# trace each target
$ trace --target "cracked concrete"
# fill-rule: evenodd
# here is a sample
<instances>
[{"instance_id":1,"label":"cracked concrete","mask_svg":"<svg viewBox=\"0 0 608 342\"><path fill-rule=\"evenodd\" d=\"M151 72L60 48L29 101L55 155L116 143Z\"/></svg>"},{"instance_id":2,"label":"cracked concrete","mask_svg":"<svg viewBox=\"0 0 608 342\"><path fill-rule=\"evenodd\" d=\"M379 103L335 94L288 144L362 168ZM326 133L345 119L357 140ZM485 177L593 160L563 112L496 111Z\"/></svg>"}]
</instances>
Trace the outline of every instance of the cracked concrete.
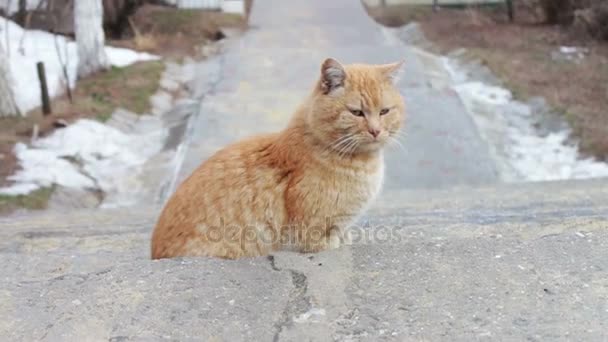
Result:
<instances>
[{"instance_id":1,"label":"cracked concrete","mask_svg":"<svg viewBox=\"0 0 608 342\"><path fill-rule=\"evenodd\" d=\"M270 255L268 259L273 270L281 272L283 271L287 271L291 274L292 282L292 288L290 296L282 312L280 320L275 323L276 331L273 337L273 342L283 341L287 339L284 336L287 329L292 329L294 318L303 314L310 309L311 303L307 295L308 285L308 280L305 274L292 269L281 269L276 266L276 256ZM298 336L300 339L302 336Z\"/></svg>"},{"instance_id":2,"label":"cracked concrete","mask_svg":"<svg viewBox=\"0 0 608 342\"><path fill-rule=\"evenodd\" d=\"M247 341L424 340L570 340L603 341L608 337L608 258L608 184L596 181L425 191L408 191L385 194L362 222L351 246L316 254L278 253L268 257L230 261L202 258L149 261L149 237L158 207L81 212L72 214L50 213L0 220L0 341L113 340Z\"/></svg>"}]
</instances>

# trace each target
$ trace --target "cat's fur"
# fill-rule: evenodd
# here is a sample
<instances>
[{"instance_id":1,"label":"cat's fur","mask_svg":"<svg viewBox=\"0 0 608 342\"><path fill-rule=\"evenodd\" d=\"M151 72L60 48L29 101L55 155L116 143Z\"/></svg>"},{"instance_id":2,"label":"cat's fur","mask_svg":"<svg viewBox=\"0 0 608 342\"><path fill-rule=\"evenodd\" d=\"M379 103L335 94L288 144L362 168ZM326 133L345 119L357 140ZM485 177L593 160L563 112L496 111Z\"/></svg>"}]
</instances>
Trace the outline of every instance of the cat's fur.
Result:
<instances>
[{"instance_id":1,"label":"cat's fur","mask_svg":"<svg viewBox=\"0 0 608 342\"><path fill-rule=\"evenodd\" d=\"M382 149L398 131L404 118L404 103L393 83L402 63L382 65L343 65L330 58L322 64L320 78L310 96L296 112L287 128L281 132L247 139L222 149L201 165L177 190L165 206L152 236L152 259L182 256L212 256L231 259L264 255L276 250L289 249L304 252L314 252L337 247L345 240L345 229L363 211L379 192L383 180L384 166ZM382 109L390 111L380 115Z\"/></svg>"}]
</instances>

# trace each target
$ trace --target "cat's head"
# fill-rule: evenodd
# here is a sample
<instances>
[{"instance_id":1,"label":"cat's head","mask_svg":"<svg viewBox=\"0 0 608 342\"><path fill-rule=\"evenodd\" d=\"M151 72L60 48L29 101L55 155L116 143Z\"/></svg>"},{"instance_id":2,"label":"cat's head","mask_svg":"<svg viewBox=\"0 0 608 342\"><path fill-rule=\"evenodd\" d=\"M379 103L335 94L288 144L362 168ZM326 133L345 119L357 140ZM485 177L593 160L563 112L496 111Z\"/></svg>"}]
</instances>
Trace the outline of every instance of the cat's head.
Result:
<instances>
[{"instance_id":1,"label":"cat's head","mask_svg":"<svg viewBox=\"0 0 608 342\"><path fill-rule=\"evenodd\" d=\"M325 145L342 154L377 151L394 139L404 120L404 106L403 99L395 85L403 63L379 65L365 65L361 64L343 65L333 59L326 59L321 67L321 75L313 94L310 113L307 120L313 134Z\"/></svg>"}]
</instances>

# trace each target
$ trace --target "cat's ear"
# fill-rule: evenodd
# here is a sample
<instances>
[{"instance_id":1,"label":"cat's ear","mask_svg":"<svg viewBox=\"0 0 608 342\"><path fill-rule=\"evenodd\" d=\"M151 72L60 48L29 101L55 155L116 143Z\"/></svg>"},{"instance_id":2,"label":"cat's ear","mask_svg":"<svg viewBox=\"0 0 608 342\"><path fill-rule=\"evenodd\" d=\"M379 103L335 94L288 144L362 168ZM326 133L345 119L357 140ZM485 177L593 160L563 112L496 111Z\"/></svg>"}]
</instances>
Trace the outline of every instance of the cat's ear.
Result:
<instances>
[{"instance_id":1,"label":"cat's ear","mask_svg":"<svg viewBox=\"0 0 608 342\"><path fill-rule=\"evenodd\" d=\"M321 90L324 94L328 94L337 89L343 87L346 77L346 73L343 66L339 62L331 58L327 58L323 63L321 67Z\"/></svg>"},{"instance_id":2,"label":"cat's ear","mask_svg":"<svg viewBox=\"0 0 608 342\"><path fill-rule=\"evenodd\" d=\"M404 65L404 61L394 63L381 65L379 66L380 70L384 76L388 78L393 84L397 84L401 78L401 77L403 73Z\"/></svg>"}]
</instances>

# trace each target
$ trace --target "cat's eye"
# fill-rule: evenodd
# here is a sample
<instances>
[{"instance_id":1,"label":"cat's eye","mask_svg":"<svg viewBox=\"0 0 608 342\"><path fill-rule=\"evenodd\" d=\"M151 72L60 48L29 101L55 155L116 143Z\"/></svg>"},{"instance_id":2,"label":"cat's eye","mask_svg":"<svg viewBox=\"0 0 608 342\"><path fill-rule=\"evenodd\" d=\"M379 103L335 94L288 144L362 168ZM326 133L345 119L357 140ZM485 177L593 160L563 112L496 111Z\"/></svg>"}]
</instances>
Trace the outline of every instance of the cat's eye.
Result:
<instances>
[{"instance_id":1,"label":"cat's eye","mask_svg":"<svg viewBox=\"0 0 608 342\"><path fill-rule=\"evenodd\" d=\"M361 110L349 109L351 113L352 114L356 116L364 117L362 116L364 116L364 112Z\"/></svg>"},{"instance_id":2,"label":"cat's eye","mask_svg":"<svg viewBox=\"0 0 608 342\"><path fill-rule=\"evenodd\" d=\"M390 109L389 108L385 108L381 110L379 114L381 115L385 115L389 113Z\"/></svg>"}]
</instances>

